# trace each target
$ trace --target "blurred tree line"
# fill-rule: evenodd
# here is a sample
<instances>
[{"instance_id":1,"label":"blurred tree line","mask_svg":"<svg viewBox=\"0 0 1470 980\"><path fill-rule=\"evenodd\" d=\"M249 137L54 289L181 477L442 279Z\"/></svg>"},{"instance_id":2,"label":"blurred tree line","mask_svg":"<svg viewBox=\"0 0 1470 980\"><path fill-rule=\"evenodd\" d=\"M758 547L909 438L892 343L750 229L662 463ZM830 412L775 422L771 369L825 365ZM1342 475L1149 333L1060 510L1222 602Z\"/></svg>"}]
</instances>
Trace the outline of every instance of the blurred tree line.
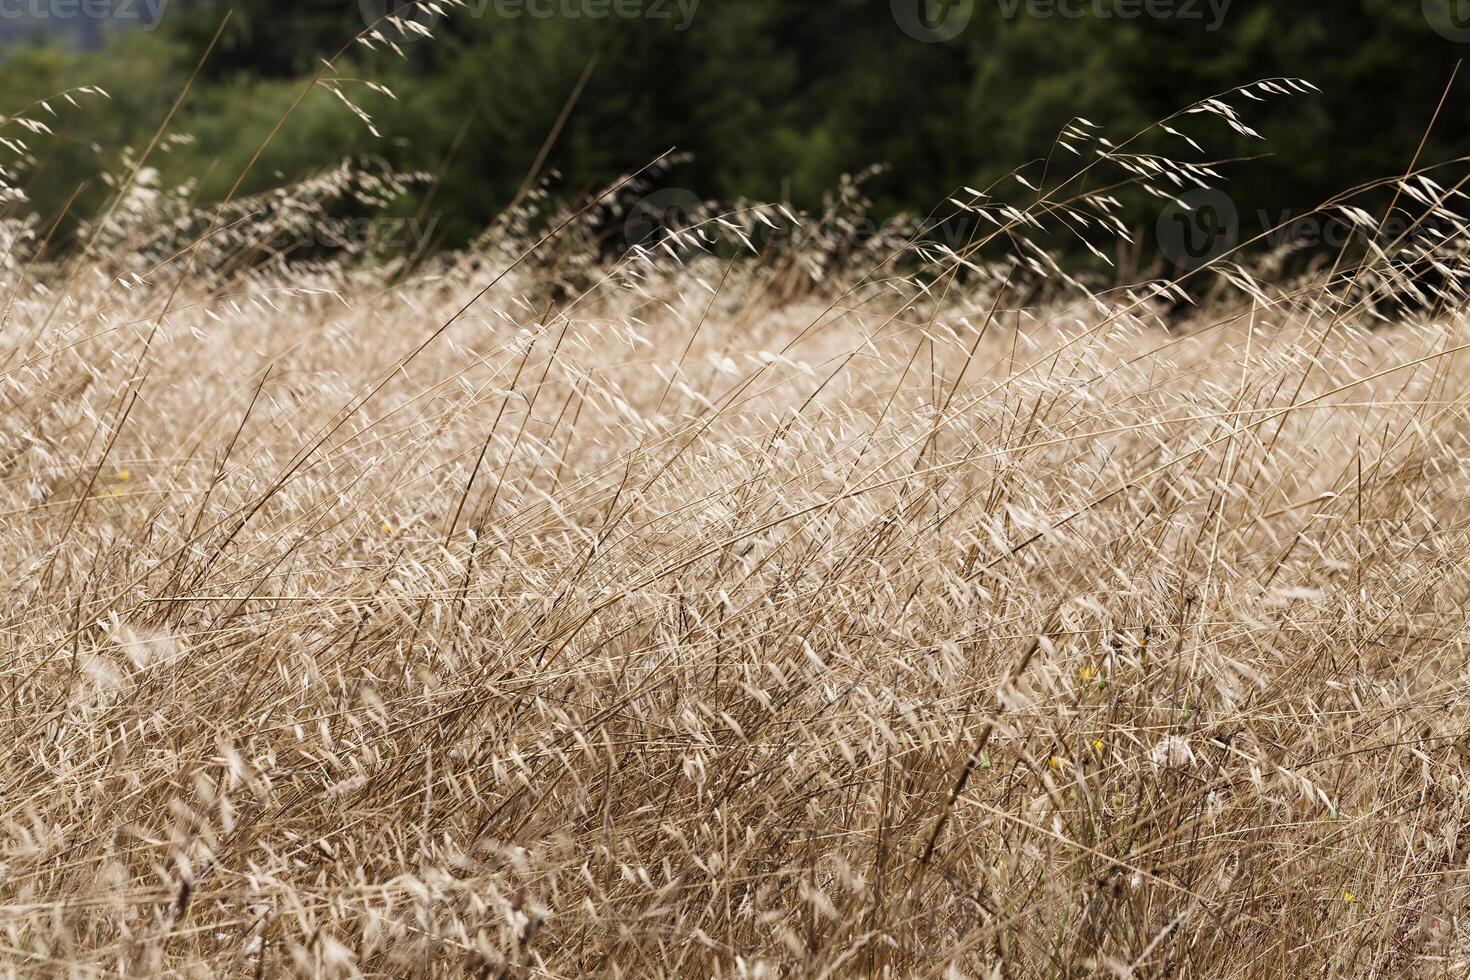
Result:
<instances>
[{"instance_id":1,"label":"blurred tree line","mask_svg":"<svg viewBox=\"0 0 1470 980\"><path fill-rule=\"evenodd\" d=\"M1402 172L1409 164L1456 65L1469 46L1435 30L1420 3L1406 0L1315 0L1311 4L1236 0L1216 16L1206 0L1161 0L1170 17L1117 16L1146 6L1139 0L911 0L968 20L955 36L930 43L912 38L900 27L900 0L677 0L540 0L537 17L521 0L469 0L469 8L434 24L435 39L406 42L403 59L354 46L339 66L341 76L381 81L397 100L351 82L342 89L375 119L380 139L324 89L306 98L248 177L247 192L306 175L351 154L378 154L396 168L443 173L432 203L447 245L474 235L513 198L570 94L590 65L589 80L547 162L558 192L575 197L678 147L693 158L666 179L707 198L783 200L814 208L842 175L878 162L891 165L868 186L879 213L931 210L961 185L983 188L1019 165L1046 157L1060 128L1077 115L1098 122L1115 141L1200 98L1265 76L1301 76L1321 87L1323 95L1253 103L1248 120L1268 141L1232 138L1217 121L1193 129L1211 158L1262 157L1224 169L1243 212L1280 217L1361 182ZM9 112L75 84L98 83L113 96L55 119L56 136L30 138L34 161L24 176L35 212L50 219L81 189L71 212L84 214L108 194L100 173L119 170L126 149L145 146L185 85L228 9L234 14L170 130L193 140L169 145L151 161L170 184L194 179L193 195L203 203L223 197L321 62L365 28L367 13L401 6L391 0L171 0L155 29L118 32L103 51L78 52L54 45L12 47L0 67L0 111ZM1460 78L1424 152L1425 162L1465 153L1470 93ZM598 10L641 10L644 16L584 16Z\"/></svg>"}]
</instances>

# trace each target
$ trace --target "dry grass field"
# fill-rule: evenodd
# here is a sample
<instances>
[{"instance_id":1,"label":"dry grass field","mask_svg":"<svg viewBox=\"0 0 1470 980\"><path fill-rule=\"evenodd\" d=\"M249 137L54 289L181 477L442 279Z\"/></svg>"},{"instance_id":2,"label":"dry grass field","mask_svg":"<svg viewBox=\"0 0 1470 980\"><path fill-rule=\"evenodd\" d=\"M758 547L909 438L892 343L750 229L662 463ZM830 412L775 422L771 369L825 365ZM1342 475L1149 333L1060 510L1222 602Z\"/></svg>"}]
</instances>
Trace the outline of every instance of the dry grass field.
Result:
<instances>
[{"instance_id":1,"label":"dry grass field","mask_svg":"<svg viewBox=\"0 0 1470 980\"><path fill-rule=\"evenodd\" d=\"M259 244L320 220L324 201L392 192L392 180L349 171L196 218L137 171L81 249L53 257L35 227L8 230L0 330L0 735L0 955L10 976L1224 978L1466 976L1469 971L1466 608L1470 595L1468 324L1451 282L1429 304L1380 306L1408 259L1372 252L1297 279L1236 265L1201 308L1165 325L1160 280L1124 288L1065 276L1019 234L1108 214L1107 200L1036 194L1029 208L955 202L992 220L966 244L915 243L902 225L853 245L842 219L745 206L700 213L658 247L602 262L591 217L569 210L545 238L514 213L465 252L413 261L269 256ZM1150 180L1187 168L1108 149L1108 161ZM1413 177L1400 189L1433 209L1433 182ZM741 246L774 226L790 236L777 248Z\"/></svg>"}]
</instances>

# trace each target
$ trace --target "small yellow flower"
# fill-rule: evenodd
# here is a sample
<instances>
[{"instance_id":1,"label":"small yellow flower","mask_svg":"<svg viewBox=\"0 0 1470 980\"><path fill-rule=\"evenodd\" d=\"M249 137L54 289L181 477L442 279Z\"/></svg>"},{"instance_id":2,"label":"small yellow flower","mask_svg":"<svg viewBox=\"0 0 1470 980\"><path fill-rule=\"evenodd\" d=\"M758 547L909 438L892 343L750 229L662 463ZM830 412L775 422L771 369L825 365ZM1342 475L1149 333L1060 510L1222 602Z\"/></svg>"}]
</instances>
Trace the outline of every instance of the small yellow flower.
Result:
<instances>
[{"instance_id":1,"label":"small yellow flower","mask_svg":"<svg viewBox=\"0 0 1470 980\"><path fill-rule=\"evenodd\" d=\"M117 471L115 479L119 483L125 483L131 481L132 475L127 469L121 469Z\"/></svg>"},{"instance_id":2,"label":"small yellow flower","mask_svg":"<svg viewBox=\"0 0 1470 980\"><path fill-rule=\"evenodd\" d=\"M1098 669L1091 667L1082 667L1078 673L1082 680L1086 683L1092 683L1098 676Z\"/></svg>"},{"instance_id":3,"label":"small yellow flower","mask_svg":"<svg viewBox=\"0 0 1470 980\"><path fill-rule=\"evenodd\" d=\"M383 532L390 535L395 533L395 529L389 521L384 520L381 525Z\"/></svg>"},{"instance_id":4,"label":"small yellow flower","mask_svg":"<svg viewBox=\"0 0 1470 980\"><path fill-rule=\"evenodd\" d=\"M1345 902L1352 903L1356 901L1356 897L1354 893L1350 891L1345 891L1343 897Z\"/></svg>"},{"instance_id":5,"label":"small yellow flower","mask_svg":"<svg viewBox=\"0 0 1470 980\"><path fill-rule=\"evenodd\" d=\"M1094 740L1092 743L1093 747L1096 751L1101 752L1104 747L1104 743L1100 740Z\"/></svg>"},{"instance_id":6,"label":"small yellow flower","mask_svg":"<svg viewBox=\"0 0 1470 980\"><path fill-rule=\"evenodd\" d=\"M1050 764L1055 770L1060 771L1066 769L1069 764L1067 760L1058 756L1053 756L1050 760Z\"/></svg>"}]
</instances>

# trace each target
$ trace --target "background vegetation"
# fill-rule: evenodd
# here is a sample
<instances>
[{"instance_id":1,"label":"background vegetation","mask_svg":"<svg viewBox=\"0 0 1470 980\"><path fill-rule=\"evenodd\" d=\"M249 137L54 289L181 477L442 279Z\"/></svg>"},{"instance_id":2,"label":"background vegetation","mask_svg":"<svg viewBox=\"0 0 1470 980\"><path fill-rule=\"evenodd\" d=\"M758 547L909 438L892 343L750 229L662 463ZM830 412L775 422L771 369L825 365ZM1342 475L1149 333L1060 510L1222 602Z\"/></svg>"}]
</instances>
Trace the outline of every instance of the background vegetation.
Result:
<instances>
[{"instance_id":1,"label":"background vegetation","mask_svg":"<svg viewBox=\"0 0 1470 980\"><path fill-rule=\"evenodd\" d=\"M1248 229L1359 183L1405 171L1465 47L1434 31L1421 4L1394 0L1323 0L1309 4L1236 1L1218 19L1201 3L1168 18L1040 17L994 0L975 0L967 28L946 43L917 42L899 29L890 0L703 0L684 29L672 4L667 18L508 17L495 4L476 4L436 24L437 40L407 45L407 60L354 50L363 76L388 84L399 100L360 92L384 139L376 139L328 93L316 91L254 171L247 192L307 175L352 154L379 153L395 168L443 173L433 197L443 244L462 243L510 202L584 70L591 76L547 163L561 193L574 197L677 147L692 157L666 179L705 198L783 200L811 208L846 174L879 162L891 166L867 185L880 214L932 208L960 186L986 186L1024 161L1045 159L1060 128L1079 114L1125 134L1190 103L1250 79L1300 73L1323 89L1319 98L1263 105L1254 125L1269 139L1269 158L1225 170ZM82 186L84 203L105 193L96 176L115 167L125 148L147 142L175 99L229 8L235 12L174 128L196 138L162 160L166 183L194 179L201 202L221 198L319 62L365 26L358 0L172 0L153 30L122 32L101 52L27 46L13 50L0 69L0 91L9 110L73 84L101 84L115 100L65 128L88 136L38 144L30 207L50 217ZM1466 136L1466 112L1452 108L1436 126L1423 160L1451 158ZM1222 155L1261 156L1264 144L1241 138ZM1159 210L1153 201L1130 218L1146 226ZM1464 105L1462 78L1449 105Z\"/></svg>"}]
</instances>

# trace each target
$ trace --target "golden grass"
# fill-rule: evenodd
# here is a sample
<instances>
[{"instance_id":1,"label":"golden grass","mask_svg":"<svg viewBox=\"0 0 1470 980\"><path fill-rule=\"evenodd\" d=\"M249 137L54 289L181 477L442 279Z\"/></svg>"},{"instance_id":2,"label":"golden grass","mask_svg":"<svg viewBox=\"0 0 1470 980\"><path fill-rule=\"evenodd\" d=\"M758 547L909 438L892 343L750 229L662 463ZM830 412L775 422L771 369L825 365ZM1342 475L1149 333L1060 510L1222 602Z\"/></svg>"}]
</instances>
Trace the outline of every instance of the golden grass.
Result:
<instances>
[{"instance_id":1,"label":"golden grass","mask_svg":"<svg viewBox=\"0 0 1470 980\"><path fill-rule=\"evenodd\" d=\"M3 564L0 957L10 975L141 976L1459 977L1470 967L1462 871L1470 857L1464 608L1470 592L1465 314L1454 304L1369 332L1373 263L1271 288L1232 268L1239 291L1172 333L1153 314L1163 283L1103 292L1073 281L1023 303L1012 281L1030 271L1062 275L1039 248L1006 265L888 231L855 249L840 213L758 260L693 247L703 232L737 240L789 219L783 209L742 208L607 267L581 214L540 245L516 214L464 253L411 264L288 262L259 245L312 221L355 180L344 168L294 191L191 216L138 173L81 254L53 261L12 228L0 332L0 560ZM1082 213L1123 235L1104 197L1070 205L1040 191L1032 208L999 212L1000 235ZM1109 151L1109 161L1158 178L1173 164Z\"/></svg>"},{"instance_id":2,"label":"golden grass","mask_svg":"<svg viewBox=\"0 0 1470 980\"><path fill-rule=\"evenodd\" d=\"M1455 976L1470 964L1464 923L1467 561L1463 315L1376 332L1248 302L1175 335L1100 295L1019 314L991 279L902 297L902 282L776 301L761 264L702 256L643 266L557 305L523 264L455 321L500 253L450 258L388 290L373 273L325 267L253 272L236 295L178 295L160 320L171 283L118 286L84 268L61 297L13 277L6 331L0 549L5 563L2 954L15 975L712 976Z\"/></svg>"}]
</instances>

